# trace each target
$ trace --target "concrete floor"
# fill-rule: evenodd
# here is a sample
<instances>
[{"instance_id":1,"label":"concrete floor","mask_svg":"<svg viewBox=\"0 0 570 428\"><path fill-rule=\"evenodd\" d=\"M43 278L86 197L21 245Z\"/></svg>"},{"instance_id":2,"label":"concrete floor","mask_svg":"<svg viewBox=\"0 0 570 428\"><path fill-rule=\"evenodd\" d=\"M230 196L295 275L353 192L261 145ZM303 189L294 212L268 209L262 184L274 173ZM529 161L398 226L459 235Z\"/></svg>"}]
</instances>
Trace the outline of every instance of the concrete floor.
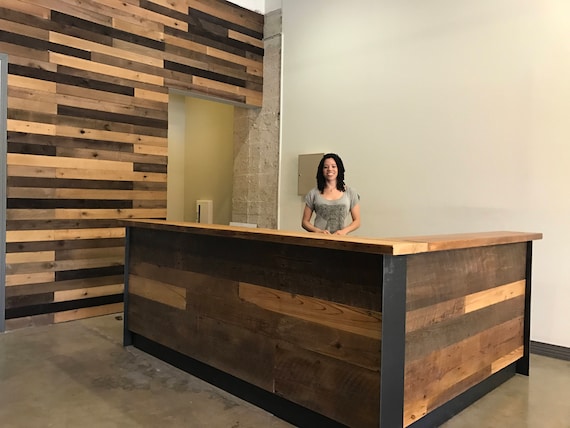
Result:
<instances>
[{"instance_id":1,"label":"concrete floor","mask_svg":"<svg viewBox=\"0 0 570 428\"><path fill-rule=\"evenodd\" d=\"M17 330L0 335L0 426L12 428L58 427L95 427L99 428L156 427L285 428L291 425L254 406L131 347L122 347L122 319L112 315L56 325ZM527 427L570 428L570 362L532 355L530 377L516 376L443 425L444 428Z\"/></svg>"}]
</instances>

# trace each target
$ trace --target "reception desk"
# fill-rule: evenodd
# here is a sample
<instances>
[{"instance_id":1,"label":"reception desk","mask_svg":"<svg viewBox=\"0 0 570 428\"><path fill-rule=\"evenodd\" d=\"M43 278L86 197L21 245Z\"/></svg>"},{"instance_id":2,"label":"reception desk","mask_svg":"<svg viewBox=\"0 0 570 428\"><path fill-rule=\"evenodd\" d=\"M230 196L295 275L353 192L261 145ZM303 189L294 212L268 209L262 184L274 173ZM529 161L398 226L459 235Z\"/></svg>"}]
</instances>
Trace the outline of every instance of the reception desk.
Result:
<instances>
[{"instance_id":1,"label":"reception desk","mask_svg":"<svg viewBox=\"0 0 570 428\"><path fill-rule=\"evenodd\" d=\"M386 239L372 239L151 220L127 221L127 244L125 274L125 345L134 345L254 403L299 426L404 427L434 427L517 373L528 375L532 241L542 237L540 233L498 232Z\"/></svg>"}]
</instances>

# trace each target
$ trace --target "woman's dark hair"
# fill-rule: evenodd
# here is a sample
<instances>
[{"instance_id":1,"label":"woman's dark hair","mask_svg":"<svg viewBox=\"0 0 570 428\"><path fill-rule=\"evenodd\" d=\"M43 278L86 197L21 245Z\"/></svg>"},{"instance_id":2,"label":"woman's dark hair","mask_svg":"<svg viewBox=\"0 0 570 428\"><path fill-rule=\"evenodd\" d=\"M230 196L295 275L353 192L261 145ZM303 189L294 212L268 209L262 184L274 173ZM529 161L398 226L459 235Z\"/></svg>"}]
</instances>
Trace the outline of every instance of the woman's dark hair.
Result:
<instances>
[{"instance_id":1,"label":"woman's dark hair","mask_svg":"<svg viewBox=\"0 0 570 428\"><path fill-rule=\"evenodd\" d=\"M337 189L344 192L345 190L344 176L345 170L343 163L341 159L337 154L333 153L328 153L323 156L320 162L318 167L316 176L317 182L317 187L321 193L324 191L326 180L323 173L324 163L326 159L332 158L335 162L337 166L338 171L337 180Z\"/></svg>"}]
</instances>

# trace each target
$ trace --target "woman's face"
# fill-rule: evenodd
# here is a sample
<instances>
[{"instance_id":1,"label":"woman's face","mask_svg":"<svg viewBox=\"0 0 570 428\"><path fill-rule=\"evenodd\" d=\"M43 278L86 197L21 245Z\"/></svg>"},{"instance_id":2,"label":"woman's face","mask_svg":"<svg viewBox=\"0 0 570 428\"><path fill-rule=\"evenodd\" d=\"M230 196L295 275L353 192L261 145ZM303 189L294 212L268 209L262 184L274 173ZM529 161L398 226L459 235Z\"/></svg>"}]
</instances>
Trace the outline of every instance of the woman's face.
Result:
<instances>
[{"instance_id":1,"label":"woman's face","mask_svg":"<svg viewBox=\"0 0 570 428\"><path fill-rule=\"evenodd\" d=\"M328 158L324 160L323 169L323 174L324 178L328 181L337 179L338 173L337 165L334 159L332 158Z\"/></svg>"}]
</instances>

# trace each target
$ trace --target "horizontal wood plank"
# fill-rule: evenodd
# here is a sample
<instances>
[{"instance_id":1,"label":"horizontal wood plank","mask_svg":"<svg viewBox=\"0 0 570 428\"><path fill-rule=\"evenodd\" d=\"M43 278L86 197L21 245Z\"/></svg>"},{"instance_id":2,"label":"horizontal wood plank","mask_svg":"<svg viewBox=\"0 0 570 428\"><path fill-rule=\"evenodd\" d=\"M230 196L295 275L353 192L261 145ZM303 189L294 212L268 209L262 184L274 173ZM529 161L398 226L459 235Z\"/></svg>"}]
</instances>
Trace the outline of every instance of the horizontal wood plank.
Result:
<instances>
[{"instance_id":1,"label":"horizontal wood plank","mask_svg":"<svg viewBox=\"0 0 570 428\"><path fill-rule=\"evenodd\" d=\"M55 291L53 301L56 302L60 302L97 297L114 295L123 293L123 282L116 284L96 287L82 288L72 290L60 291Z\"/></svg>"},{"instance_id":2,"label":"horizontal wood plank","mask_svg":"<svg viewBox=\"0 0 570 428\"><path fill-rule=\"evenodd\" d=\"M183 287L178 287L159 281L137 276L131 274L129 277L129 293L143 297L147 299L180 309L186 309L186 291Z\"/></svg>"},{"instance_id":3,"label":"horizontal wood plank","mask_svg":"<svg viewBox=\"0 0 570 428\"><path fill-rule=\"evenodd\" d=\"M54 323L58 323L76 320L105 315L123 313L123 303L113 303L115 304L104 305L92 307L59 312L53 314L54 319Z\"/></svg>"},{"instance_id":4,"label":"horizontal wood plank","mask_svg":"<svg viewBox=\"0 0 570 428\"><path fill-rule=\"evenodd\" d=\"M367 311L341 304L337 304L314 298L280 291L247 283L239 283L239 295L241 299L265 309L285 315L296 317L306 321L318 323L342 330L366 336L379 340L381 333L381 314L377 312Z\"/></svg>"}]
</instances>

